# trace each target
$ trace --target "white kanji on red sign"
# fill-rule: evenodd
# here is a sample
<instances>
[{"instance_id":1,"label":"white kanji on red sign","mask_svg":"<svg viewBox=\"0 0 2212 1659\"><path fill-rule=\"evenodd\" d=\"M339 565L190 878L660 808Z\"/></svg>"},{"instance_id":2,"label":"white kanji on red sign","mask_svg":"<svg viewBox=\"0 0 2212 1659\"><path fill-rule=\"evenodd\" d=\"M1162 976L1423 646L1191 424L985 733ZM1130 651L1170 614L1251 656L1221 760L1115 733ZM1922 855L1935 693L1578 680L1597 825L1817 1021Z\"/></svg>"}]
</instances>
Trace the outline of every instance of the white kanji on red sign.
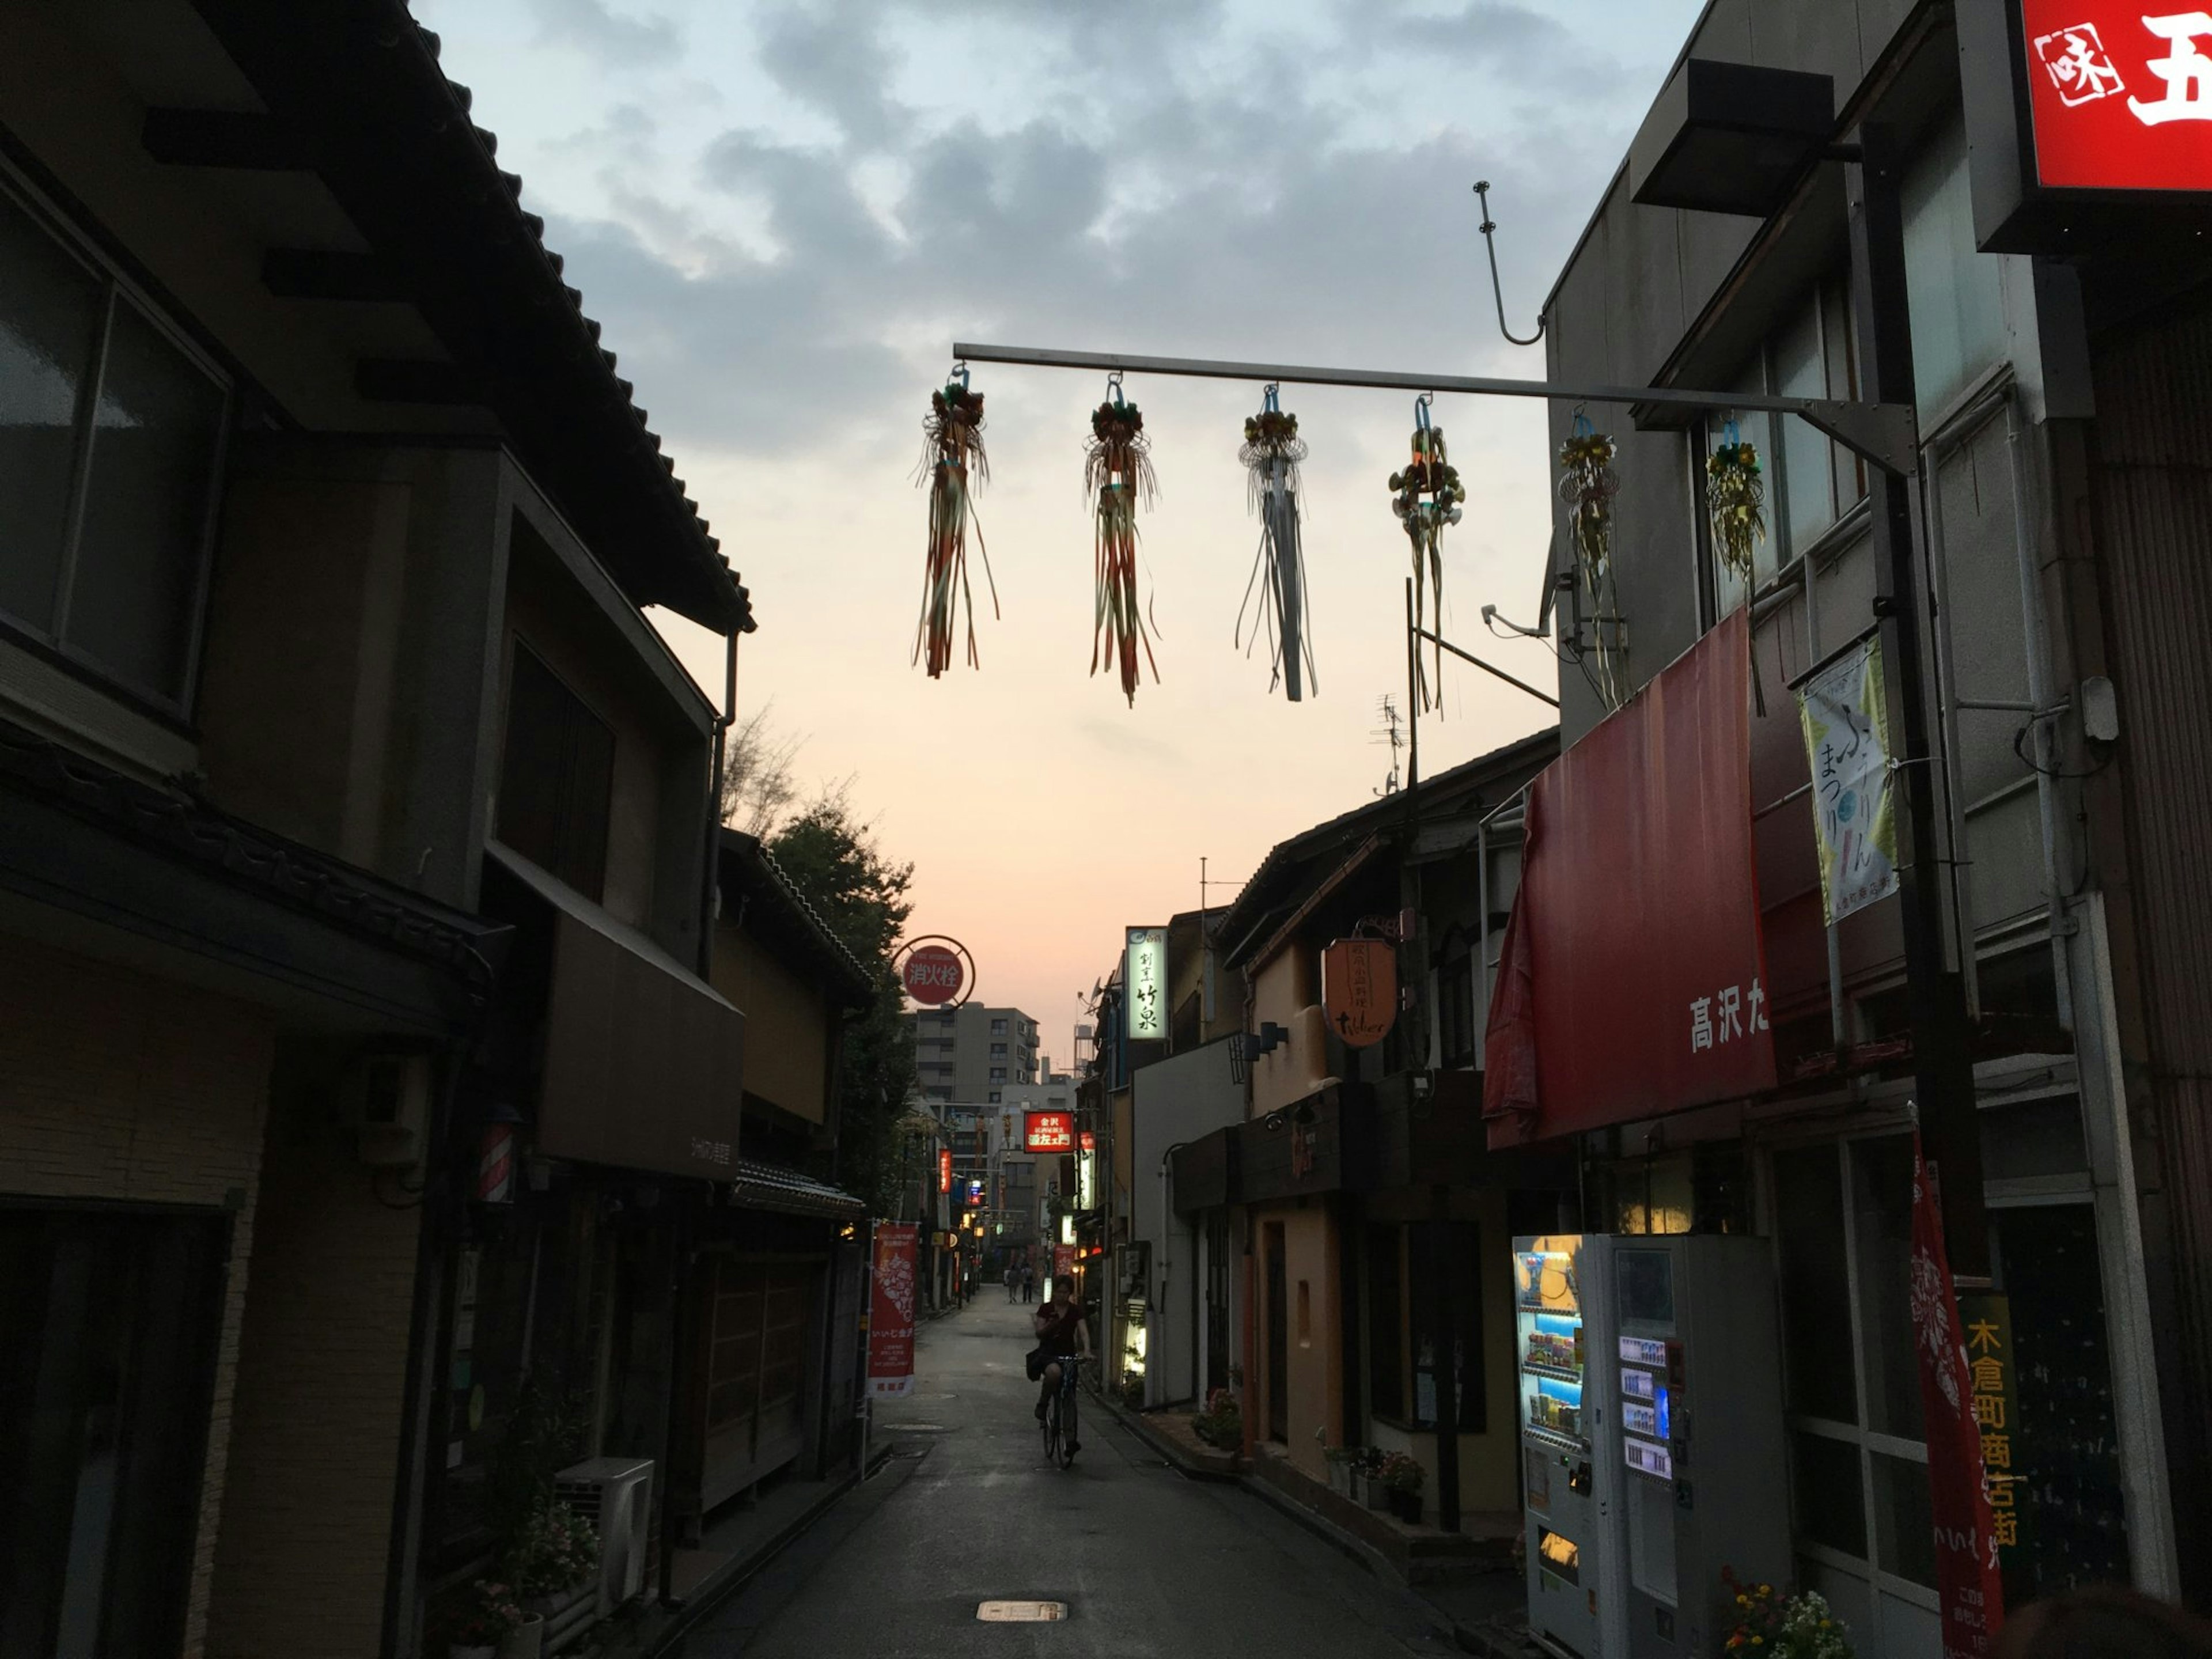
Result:
<instances>
[{"instance_id":1,"label":"white kanji on red sign","mask_svg":"<svg viewBox=\"0 0 2212 1659\"><path fill-rule=\"evenodd\" d=\"M2034 51L2065 105L2072 106L2124 91L2120 73L2105 50L2094 24L2084 22L2042 35L2034 41Z\"/></svg>"}]
</instances>

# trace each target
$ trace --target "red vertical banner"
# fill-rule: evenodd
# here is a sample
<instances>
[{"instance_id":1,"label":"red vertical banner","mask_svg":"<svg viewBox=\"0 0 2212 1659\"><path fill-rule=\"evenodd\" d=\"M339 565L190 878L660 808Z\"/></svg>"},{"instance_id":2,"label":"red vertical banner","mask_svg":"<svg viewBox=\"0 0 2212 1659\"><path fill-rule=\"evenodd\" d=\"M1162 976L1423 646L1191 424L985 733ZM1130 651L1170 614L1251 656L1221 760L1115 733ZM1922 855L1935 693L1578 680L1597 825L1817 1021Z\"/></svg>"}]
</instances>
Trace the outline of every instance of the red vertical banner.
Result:
<instances>
[{"instance_id":1,"label":"red vertical banner","mask_svg":"<svg viewBox=\"0 0 2212 1659\"><path fill-rule=\"evenodd\" d=\"M1073 1278L1076 1266L1076 1246L1070 1244L1055 1244L1053 1248L1053 1273L1055 1281Z\"/></svg>"},{"instance_id":2,"label":"red vertical banner","mask_svg":"<svg viewBox=\"0 0 2212 1659\"><path fill-rule=\"evenodd\" d=\"M1928 1455L1944 1659L1987 1659L2003 1618L1996 1541L1982 1455L1980 1415L1985 1409L1973 1392L1954 1290L1943 1242L1941 1216L1916 1132L1910 1297L1915 1331Z\"/></svg>"},{"instance_id":3,"label":"red vertical banner","mask_svg":"<svg viewBox=\"0 0 2212 1659\"><path fill-rule=\"evenodd\" d=\"M879 1223L876 1229L869 1335L869 1376L871 1397L903 1396L913 1389L918 1236L915 1224Z\"/></svg>"}]
</instances>

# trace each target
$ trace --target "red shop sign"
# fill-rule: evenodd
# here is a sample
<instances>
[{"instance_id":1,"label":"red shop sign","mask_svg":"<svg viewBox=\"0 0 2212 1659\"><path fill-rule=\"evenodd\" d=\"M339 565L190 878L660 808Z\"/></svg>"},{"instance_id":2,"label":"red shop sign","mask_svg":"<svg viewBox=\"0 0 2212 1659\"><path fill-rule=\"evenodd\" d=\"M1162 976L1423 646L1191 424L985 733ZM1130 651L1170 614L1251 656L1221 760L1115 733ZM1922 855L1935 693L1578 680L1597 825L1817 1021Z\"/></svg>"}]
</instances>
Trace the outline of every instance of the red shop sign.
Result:
<instances>
[{"instance_id":1,"label":"red shop sign","mask_svg":"<svg viewBox=\"0 0 2212 1659\"><path fill-rule=\"evenodd\" d=\"M940 1194L949 1194L951 1189L953 1162L952 1153L950 1149L940 1149L939 1156L939 1188Z\"/></svg>"},{"instance_id":2,"label":"red shop sign","mask_svg":"<svg viewBox=\"0 0 2212 1659\"><path fill-rule=\"evenodd\" d=\"M875 1261L872 1283L868 1351L870 1392L873 1397L902 1396L912 1391L914 1379L915 1314L917 1275L918 1234L915 1224L878 1223L875 1231Z\"/></svg>"},{"instance_id":3,"label":"red shop sign","mask_svg":"<svg viewBox=\"0 0 2212 1659\"><path fill-rule=\"evenodd\" d=\"M1486 1035L1484 1111L1492 1148L1645 1118L1771 1090L1776 1079L1753 841L1749 763L1749 654L1745 611L1739 609L1565 753L1531 785L1525 816L1523 866L1492 993Z\"/></svg>"},{"instance_id":4,"label":"red shop sign","mask_svg":"<svg viewBox=\"0 0 2212 1659\"><path fill-rule=\"evenodd\" d=\"M1066 1111L1031 1111L1025 1114L1024 1151L1030 1152L1068 1152L1075 1148L1073 1114Z\"/></svg>"},{"instance_id":5,"label":"red shop sign","mask_svg":"<svg viewBox=\"0 0 2212 1659\"><path fill-rule=\"evenodd\" d=\"M2105 190L2195 191L2212 189L2212 26L2202 8L2147 5L2139 0L2022 0L2023 45L2037 179L2045 186Z\"/></svg>"}]
</instances>

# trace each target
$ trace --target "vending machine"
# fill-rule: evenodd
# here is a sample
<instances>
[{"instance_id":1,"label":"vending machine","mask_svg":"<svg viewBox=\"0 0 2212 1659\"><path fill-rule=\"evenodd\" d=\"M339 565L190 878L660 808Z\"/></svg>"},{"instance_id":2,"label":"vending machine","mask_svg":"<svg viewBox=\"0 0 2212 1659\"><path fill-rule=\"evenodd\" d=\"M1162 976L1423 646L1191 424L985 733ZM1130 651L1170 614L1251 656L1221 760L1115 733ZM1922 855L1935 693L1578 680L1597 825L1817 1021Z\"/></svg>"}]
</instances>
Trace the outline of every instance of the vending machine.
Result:
<instances>
[{"instance_id":1,"label":"vending machine","mask_svg":"<svg viewBox=\"0 0 2212 1659\"><path fill-rule=\"evenodd\" d=\"M1722 1583L1723 1567L1748 1582L1784 1583L1790 1575L1790 1510L1771 1244L1760 1239L1715 1236L1553 1235L1515 1241L1516 1307L1530 1630L1541 1644L1573 1659L1720 1659L1733 1606Z\"/></svg>"}]
</instances>

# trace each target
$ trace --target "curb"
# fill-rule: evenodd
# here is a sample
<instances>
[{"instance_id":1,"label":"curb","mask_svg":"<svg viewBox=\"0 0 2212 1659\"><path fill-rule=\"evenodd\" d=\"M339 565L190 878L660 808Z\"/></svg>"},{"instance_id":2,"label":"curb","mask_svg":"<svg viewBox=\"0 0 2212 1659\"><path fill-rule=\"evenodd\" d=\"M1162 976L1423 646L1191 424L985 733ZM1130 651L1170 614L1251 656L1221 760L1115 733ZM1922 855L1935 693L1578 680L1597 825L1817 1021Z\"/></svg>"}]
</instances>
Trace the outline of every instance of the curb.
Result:
<instances>
[{"instance_id":1,"label":"curb","mask_svg":"<svg viewBox=\"0 0 2212 1659\"><path fill-rule=\"evenodd\" d=\"M1196 1480L1225 1484L1235 1483L1246 1479L1240 1468L1220 1469L1194 1462L1184 1449L1155 1431L1143 1421L1142 1414L1130 1412L1126 1406L1109 1399L1105 1393L1086 1384L1086 1389L1099 1408L1139 1437L1186 1478ZM1233 1460L1241 1466L1242 1457Z\"/></svg>"},{"instance_id":2,"label":"curb","mask_svg":"<svg viewBox=\"0 0 2212 1659\"><path fill-rule=\"evenodd\" d=\"M693 1629L723 1606L832 1509L878 1472L893 1456L893 1447L886 1442L872 1447L865 1469L848 1474L745 1559L735 1563L679 1606L665 1627L635 1651L635 1659L656 1659L681 1650L682 1644Z\"/></svg>"}]
</instances>

